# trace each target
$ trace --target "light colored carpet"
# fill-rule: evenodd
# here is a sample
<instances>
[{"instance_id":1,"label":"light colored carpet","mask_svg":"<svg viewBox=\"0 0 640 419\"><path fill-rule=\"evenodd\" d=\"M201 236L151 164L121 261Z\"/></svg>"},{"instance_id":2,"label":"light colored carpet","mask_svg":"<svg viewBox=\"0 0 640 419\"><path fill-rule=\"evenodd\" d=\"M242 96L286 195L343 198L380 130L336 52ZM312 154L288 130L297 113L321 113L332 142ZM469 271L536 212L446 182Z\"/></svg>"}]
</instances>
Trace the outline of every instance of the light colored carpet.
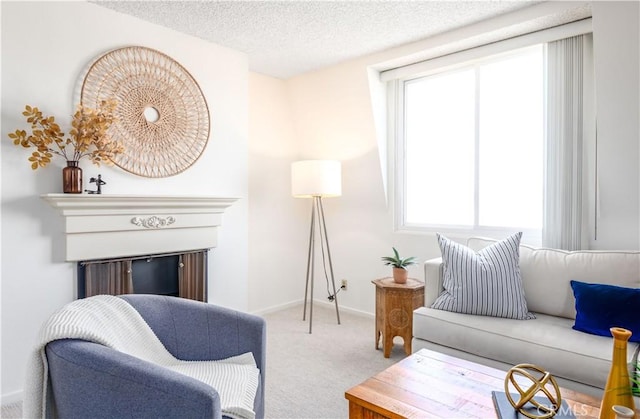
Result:
<instances>
[{"instance_id":1,"label":"light colored carpet","mask_svg":"<svg viewBox=\"0 0 640 419\"><path fill-rule=\"evenodd\" d=\"M302 305L264 315L267 323L266 416L270 419L335 419L348 417L348 403L344 397L345 391L405 357L402 347L402 339L397 338L389 359L384 358L381 349L376 351L374 338L375 330L374 317L340 310L341 324L337 325L335 307L315 303L312 334L308 334L309 321L302 321ZM1 407L0 418L21 418L21 402Z\"/></svg>"},{"instance_id":2,"label":"light colored carpet","mask_svg":"<svg viewBox=\"0 0 640 419\"><path fill-rule=\"evenodd\" d=\"M272 419L348 418L348 403L344 396L345 391L402 359L405 355L401 345L402 339L394 345L390 358L385 359L381 349L375 351L375 321L373 317L355 314L341 310L341 324L337 325L335 308L314 303L313 334L308 334L308 321L302 322L302 306L266 314L267 328L266 417Z\"/></svg>"}]
</instances>

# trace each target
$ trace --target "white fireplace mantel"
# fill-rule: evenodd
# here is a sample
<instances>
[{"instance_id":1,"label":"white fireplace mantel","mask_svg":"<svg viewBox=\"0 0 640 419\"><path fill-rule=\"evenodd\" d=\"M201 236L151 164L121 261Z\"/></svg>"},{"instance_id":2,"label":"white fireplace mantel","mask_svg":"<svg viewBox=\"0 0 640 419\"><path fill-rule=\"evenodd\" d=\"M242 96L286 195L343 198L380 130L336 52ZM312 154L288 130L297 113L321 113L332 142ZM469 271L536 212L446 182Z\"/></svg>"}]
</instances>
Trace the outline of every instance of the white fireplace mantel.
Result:
<instances>
[{"instance_id":1,"label":"white fireplace mantel","mask_svg":"<svg viewBox=\"0 0 640 419\"><path fill-rule=\"evenodd\" d=\"M207 196L166 196L66 194L45 194L40 197L60 212L64 219L64 229L66 249L65 255L66 261L79 261L184 251L213 248L217 246L217 228L221 225L223 212L238 199Z\"/></svg>"}]
</instances>

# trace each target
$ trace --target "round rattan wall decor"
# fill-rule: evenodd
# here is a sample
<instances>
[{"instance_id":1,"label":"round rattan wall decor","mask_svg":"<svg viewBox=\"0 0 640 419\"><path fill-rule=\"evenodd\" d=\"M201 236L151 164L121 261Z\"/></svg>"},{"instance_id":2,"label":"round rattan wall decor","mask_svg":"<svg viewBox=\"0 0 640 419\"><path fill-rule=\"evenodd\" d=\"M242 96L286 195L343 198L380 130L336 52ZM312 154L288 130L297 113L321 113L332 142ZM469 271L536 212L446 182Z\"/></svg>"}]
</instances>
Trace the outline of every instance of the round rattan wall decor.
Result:
<instances>
[{"instance_id":1,"label":"round rattan wall decor","mask_svg":"<svg viewBox=\"0 0 640 419\"><path fill-rule=\"evenodd\" d=\"M170 57L158 51L144 47L134 46L113 50L100 57L91 65L82 84L81 101L85 106L96 107L104 99L116 99L118 103L115 112L116 120L110 128L109 134L124 145L125 151L114 159L115 164L126 171L141 176L154 178L171 176L182 172L195 163L205 149L209 137L210 119L207 103L197 83L187 70Z\"/></svg>"}]
</instances>

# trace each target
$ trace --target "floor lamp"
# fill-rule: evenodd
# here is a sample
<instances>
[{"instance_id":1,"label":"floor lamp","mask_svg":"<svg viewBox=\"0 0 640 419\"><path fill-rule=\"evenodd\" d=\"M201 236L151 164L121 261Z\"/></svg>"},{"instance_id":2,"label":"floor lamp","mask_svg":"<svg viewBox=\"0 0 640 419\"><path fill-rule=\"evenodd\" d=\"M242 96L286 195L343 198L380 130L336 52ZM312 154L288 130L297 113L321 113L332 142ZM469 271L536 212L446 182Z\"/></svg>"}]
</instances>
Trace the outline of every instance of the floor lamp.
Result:
<instances>
[{"instance_id":1,"label":"floor lamp","mask_svg":"<svg viewBox=\"0 0 640 419\"><path fill-rule=\"evenodd\" d=\"M322 202L322 198L341 196L341 162L333 160L305 160L292 163L292 196L302 198L313 198L312 205L306 278L303 320L306 320L307 306L307 300L309 296L309 333L312 334L313 302L316 230L318 231L323 264L328 288L329 280L326 270L328 262L330 279L333 293L329 295L329 299L334 301L338 325L340 322L340 318L338 306L337 293L334 277L330 251Z\"/></svg>"}]
</instances>

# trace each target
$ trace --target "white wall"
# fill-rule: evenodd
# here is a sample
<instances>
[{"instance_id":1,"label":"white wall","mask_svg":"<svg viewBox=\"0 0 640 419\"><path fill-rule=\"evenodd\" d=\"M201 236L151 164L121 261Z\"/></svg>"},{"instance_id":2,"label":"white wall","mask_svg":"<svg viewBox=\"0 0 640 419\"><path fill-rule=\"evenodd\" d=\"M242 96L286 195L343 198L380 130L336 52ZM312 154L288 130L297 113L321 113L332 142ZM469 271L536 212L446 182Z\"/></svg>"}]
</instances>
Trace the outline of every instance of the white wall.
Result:
<instances>
[{"instance_id":1,"label":"white wall","mask_svg":"<svg viewBox=\"0 0 640 419\"><path fill-rule=\"evenodd\" d=\"M250 73L249 80L249 240L249 307L254 311L266 311L294 302L298 302L304 297L308 228L303 228L308 222L310 200L295 199L291 196L290 163L297 158L296 134L293 127L291 109L285 81L255 73Z\"/></svg>"},{"instance_id":2,"label":"white wall","mask_svg":"<svg viewBox=\"0 0 640 419\"><path fill-rule=\"evenodd\" d=\"M440 256L434 234L399 234L394 232L391 209L386 204L372 112L367 69L433 45L429 39L414 44L372 55L297 77L288 81L295 124L301 155L306 158L335 158L343 160L343 196L326 202L336 277L350 279L350 290L340 295L342 305L370 313L374 312L374 289L371 280L388 274L388 270L380 261L380 256L387 255L394 244L405 256L417 256L420 260ZM638 52L640 48L638 2L598 2L593 4L593 17L599 141L600 207L599 232L597 242L591 233L590 241L595 249L640 249L639 162L639 141L638 81L639 75ZM437 37L439 42L451 42L475 35L469 27ZM483 31L496 29L491 22L485 22L477 28ZM409 274L423 279L421 267L414 267ZM534 19L533 14L523 11L523 19ZM550 4L545 10L564 7L560 4ZM437 197L433 197L433 205L443 205ZM503 24L504 19L497 19L495 25ZM573 7L576 3L568 2L566 7Z\"/></svg>"},{"instance_id":3,"label":"white wall","mask_svg":"<svg viewBox=\"0 0 640 419\"><path fill-rule=\"evenodd\" d=\"M351 61L289 80L293 117L298 135L301 158L337 159L342 161L343 189L341 197L324 200L328 232L336 281L344 278L349 280L349 291L339 293L339 302L341 306L373 314L375 307L374 286L372 280L391 275L391 268L382 264L380 257L392 254L392 246L396 247L403 256L415 256L422 260L436 255L437 243L430 237L394 233L391 209L387 206L375 129L370 101L367 67L370 63L371 57ZM326 296L326 288L323 282L317 284L315 294L319 300ZM421 266L414 266L409 269L411 277L422 278Z\"/></svg>"},{"instance_id":4,"label":"white wall","mask_svg":"<svg viewBox=\"0 0 640 419\"><path fill-rule=\"evenodd\" d=\"M38 196L46 193L61 192L61 160L34 173L26 160L31 151L13 146L7 138L7 133L26 125L21 114L25 104L37 105L44 113L55 115L58 122L67 123L77 102L74 96L83 71L88 63L109 50L124 46L139 45L157 49L181 63L198 82L208 103L211 119L211 136L205 152L191 168L179 175L161 179L150 179L134 176L116 168L96 167L85 161L81 163L85 179L101 173L106 181L105 194L200 194L241 198L225 212L219 236L219 245L210 255L209 301L244 310L248 309L248 67L246 55L85 2L2 2L2 139L0 143L2 171L2 252L1 283L2 323L2 404L19 398L28 353L35 343L37 333L43 321L56 309L75 298L75 265L63 261L61 250L61 217Z\"/></svg>"}]
</instances>

